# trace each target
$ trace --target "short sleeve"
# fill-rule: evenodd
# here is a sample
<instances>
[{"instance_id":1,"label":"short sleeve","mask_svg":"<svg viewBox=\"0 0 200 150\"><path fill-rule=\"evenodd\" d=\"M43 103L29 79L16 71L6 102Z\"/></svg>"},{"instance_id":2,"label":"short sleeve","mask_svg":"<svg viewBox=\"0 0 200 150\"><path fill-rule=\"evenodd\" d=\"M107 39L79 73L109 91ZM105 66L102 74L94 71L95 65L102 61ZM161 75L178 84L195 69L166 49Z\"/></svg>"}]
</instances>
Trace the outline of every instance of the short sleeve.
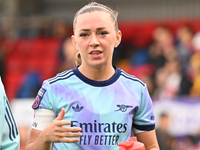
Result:
<instances>
[{"instance_id":1,"label":"short sleeve","mask_svg":"<svg viewBox=\"0 0 200 150\"><path fill-rule=\"evenodd\" d=\"M45 109L54 110L54 103L53 99L54 99L53 93L51 89L51 87L48 81L49 80L45 80L42 85L42 86L38 92L34 102L32 106L33 109L36 110L41 109Z\"/></svg>"},{"instance_id":2,"label":"short sleeve","mask_svg":"<svg viewBox=\"0 0 200 150\"><path fill-rule=\"evenodd\" d=\"M138 109L137 109L135 114L133 118L133 128L137 129L138 130L145 131L149 131L155 129L155 118L153 112L153 104L151 98L147 89L147 88L146 84L145 86L141 88L140 104L139 105Z\"/></svg>"},{"instance_id":3,"label":"short sleeve","mask_svg":"<svg viewBox=\"0 0 200 150\"><path fill-rule=\"evenodd\" d=\"M32 128L39 130L43 130L45 128L54 120L56 116L54 106L54 95L52 91L51 86L48 81L49 80L45 80L42 85L42 86L38 92L34 102L32 106L32 107L34 110L34 115L33 119Z\"/></svg>"}]
</instances>

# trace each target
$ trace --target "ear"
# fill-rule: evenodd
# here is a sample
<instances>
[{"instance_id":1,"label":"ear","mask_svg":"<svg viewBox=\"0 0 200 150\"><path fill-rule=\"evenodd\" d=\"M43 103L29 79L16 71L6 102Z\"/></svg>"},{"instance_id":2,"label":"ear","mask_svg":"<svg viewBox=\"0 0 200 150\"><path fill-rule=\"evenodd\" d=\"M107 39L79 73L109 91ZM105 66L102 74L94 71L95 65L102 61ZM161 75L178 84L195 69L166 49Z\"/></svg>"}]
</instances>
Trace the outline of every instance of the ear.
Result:
<instances>
[{"instance_id":1,"label":"ear","mask_svg":"<svg viewBox=\"0 0 200 150\"><path fill-rule=\"evenodd\" d=\"M119 30L116 35L116 37L115 48L120 44L122 36L122 32Z\"/></svg>"},{"instance_id":2,"label":"ear","mask_svg":"<svg viewBox=\"0 0 200 150\"><path fill-rule=\"evenodd\" d=\"M77 50L79 50L76 43L75 36L73 34L71 37L72 42L76 49Z\"/></svg>"}]
</instances>

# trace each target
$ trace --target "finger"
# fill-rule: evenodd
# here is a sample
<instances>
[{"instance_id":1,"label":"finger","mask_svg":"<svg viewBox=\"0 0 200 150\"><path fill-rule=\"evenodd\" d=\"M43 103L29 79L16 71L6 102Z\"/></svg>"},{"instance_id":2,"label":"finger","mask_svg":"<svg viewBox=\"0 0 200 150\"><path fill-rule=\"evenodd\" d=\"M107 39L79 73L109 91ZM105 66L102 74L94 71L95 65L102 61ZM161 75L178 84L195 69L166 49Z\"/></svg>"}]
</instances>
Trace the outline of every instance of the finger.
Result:
<instances>
[{"instance_id":1,"label":"finger","mask_svg":"<svg viewBox=\"0 0 200 150\"><path fill-rule=\"evenodd\" d=\"M64 137L81 137L82 135L82 133L69 133L69 132L66 134L65 132L65 136L66 135L68 135Z\"/></svg>"},{"instance_id":2,"label":"finger","mask_svg":"<svg viewBox=\"0 0 200 150\"><path fill-rule=\"evenodd\" d=\"M55 124L55 125L59 126L70 125L72 123L70 121L60 120L54 120Z\"/></svg>"},{"instance_id":3,"label":"finger","mask_svg":"<svg viewBox=\"0 0 200 150\"><path fill-rule=\"evenodd\" d=\"M77 138L75 139L66 139L66 138L64 139L68 142L66 143L72 143L79 142L81 140ZM65 142L65 141L64 140L64 142Z\"/></svg>"},{"instance_id":4,"label":"finger","mask_svg":"<svg viewBox=\"0 0 200 150\"><path fill-rule=\"evenodd\" d=\"M63 120L64 116L66 112L64 108L62 108L60 113L55 120Z\"/></svg>"},{"instance_id":5,"label":"finger","mask_svg":"<svg viewBox=\"0 0 200 150\"><path fill-rule=\"evenodd\" d=\"M82 128L78 127L61 127L60 130L62 132L81 132L82 130Z\"/></svg>"},{"instance_id":6,"label":"finger","mask_svg":"<svg viewBox=\"0 0 200 150\"><path fill-rule=\"evenodd\" d=\"M64 138L58 138L57 141L54 142L61 142L68 143L72 143L79 142L81 140L78 138L66 138L62 137Z\"/></svg>"},{"instance_id":7,"label":"finger","mask_svg":"<svg viewBox=\"0 0 200 150\"><path fill-rule=\"evenodd\" d=\"M81 137L82 135L82 133L77 133L63 132L58 132L54 135L61 138L63 137L67 138L68 137Z\"/></svg>"}]
</instances>

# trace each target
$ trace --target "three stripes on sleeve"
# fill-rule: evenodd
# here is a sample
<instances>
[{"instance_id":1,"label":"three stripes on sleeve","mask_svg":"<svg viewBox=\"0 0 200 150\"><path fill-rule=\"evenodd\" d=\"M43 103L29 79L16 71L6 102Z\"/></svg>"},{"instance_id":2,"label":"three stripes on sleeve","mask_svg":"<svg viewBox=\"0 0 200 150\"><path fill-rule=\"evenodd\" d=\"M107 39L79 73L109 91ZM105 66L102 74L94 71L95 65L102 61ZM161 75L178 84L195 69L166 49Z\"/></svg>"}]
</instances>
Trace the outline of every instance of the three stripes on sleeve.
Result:
<instances>
[{"instance_id":1,"label":"three stripes on sleeve","mask_svg":"<svg viewBox=\"0 0 200 150\"><path fill-rule=\"evenodd\" d=\"M15 139L18 134L19 134L18 131L14 118L12 114L10 106L7 100L6 99L5 110L5 120L9 129L9 138L12 142L14 138Z\"/></svg>"}]
</instances>

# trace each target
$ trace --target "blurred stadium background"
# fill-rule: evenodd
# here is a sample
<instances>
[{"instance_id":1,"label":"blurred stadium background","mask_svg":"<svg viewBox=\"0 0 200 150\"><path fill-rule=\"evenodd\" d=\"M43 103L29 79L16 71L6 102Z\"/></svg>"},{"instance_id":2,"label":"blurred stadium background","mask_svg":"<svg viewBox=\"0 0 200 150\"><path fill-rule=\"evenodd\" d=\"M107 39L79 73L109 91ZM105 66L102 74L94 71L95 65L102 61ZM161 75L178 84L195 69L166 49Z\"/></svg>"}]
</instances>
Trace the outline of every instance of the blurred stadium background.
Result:
<instances>
[{"instance_id":1,"label":"blurred stadium background","mask_svg":"<svg viewBox=\"0 0 200 150\"><path fill-rule=\"evenodd\" d=\"M114 65L143 80L147 85L154 104L155 115L157 120L156 129L161 150L200 150L200 64L200 0L122 0L95 0L98 2L108 5L119 12L118 20L120 29L123 35L121 45L115 50L113 61ZM33 101L41 85L43 80L53 77L60 72L73 67L73 59L76 51L68 38L72 35L72 24L74 15L78 9L89 2L89 0L0 0L0 73L21 134L21 150L23 150L27 140L27 136L31 123L33 114L31 107Z\"/></svg>"}]
</instances>

